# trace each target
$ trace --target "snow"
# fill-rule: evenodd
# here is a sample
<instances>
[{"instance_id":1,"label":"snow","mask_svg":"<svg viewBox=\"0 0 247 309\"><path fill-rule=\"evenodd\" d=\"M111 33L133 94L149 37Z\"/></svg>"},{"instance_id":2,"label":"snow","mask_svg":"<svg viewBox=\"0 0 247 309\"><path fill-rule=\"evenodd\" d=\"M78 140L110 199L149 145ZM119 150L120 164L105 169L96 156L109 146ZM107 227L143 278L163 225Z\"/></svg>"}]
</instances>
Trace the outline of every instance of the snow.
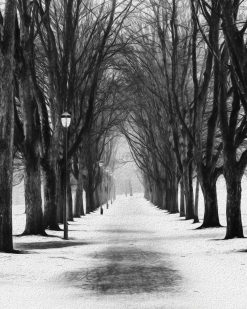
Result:
<instances>
[{"instance_id":1,"label":"snow","mask_svg":"<svg viewBox=\"0 0 247 309\"><path fill-rule=\"evenodd\" d=\"M223 240L225 233L225 227L212 229L196 230L199 225L180 218L178 214L170 215L154 206L137 194L132 197L119 196L108 210L104 205L104 216L98 211L69 223L69 241L62 240L62 232L47 231L50 237L32 236L14 237L14 248L21 250L22 254L12 254L0 253L0 308L43 308L84 308L88 309L103 308L115 309L189 308L247 308L247 281L246 260L247 244L245 239ZM14 205L14 235L23 232L25 218L23 205ZM220 219L224 225L224 211L225 194L224 183L221 179L218 188L219 195ZM243 220L246 225L246 210L243 203ZM202 199L200 195L200 213L202 217ZM245 190L242 197L245 198ZM244 234L247 235L247 227Z\"/></svg>"}]
</instances>

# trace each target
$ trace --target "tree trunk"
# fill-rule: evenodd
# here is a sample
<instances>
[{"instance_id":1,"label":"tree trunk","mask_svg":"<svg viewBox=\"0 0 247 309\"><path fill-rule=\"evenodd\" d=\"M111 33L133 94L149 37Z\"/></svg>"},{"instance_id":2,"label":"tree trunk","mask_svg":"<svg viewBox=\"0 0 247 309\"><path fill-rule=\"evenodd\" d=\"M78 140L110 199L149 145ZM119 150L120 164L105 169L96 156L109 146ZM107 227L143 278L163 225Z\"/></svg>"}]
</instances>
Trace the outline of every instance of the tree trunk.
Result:
<instances>
[{"instance_id":1,"label":"tree trunk","mask_svg":"<svg viewBox=\"0 0 247 309\"><path fill-rule=\"evenodd\" d=\"M96 208L100 207L101 205L100 192L99 191L100 187L98 185L97 188L95 190L95 202Z\"/></svg>"},{"instance_id":2,"label":"tree trunk","mask_svg":"<svg viewBox=\"0 0 247 309\"><path fill-rule=\"evenodd\" d=\"M151 200L150 198L151 203L155 205L156 203L156 191L154 183L152 181L151 186Z\"/></svg>"},{"instance_id":3,"label":"tree trunk","mask_svg":"<svg viewBox=\"0 0 247 309\"><path fill-rule=\"evenodd\" d=\"M84 216L83 201L83 181L82 166L79 161L79 173L77 183L75 198L75 203L74 201L75 206L75 210L74 217L75 217L79 218L81 215Z\"/></svg>"},{"instance_id":4,"label":"tree trunk","mask_svg":"<svg viewBox=\"0 0 247 309\"><path fill-rule=\"evenodd\" d=\"M170 212L172 200L171 202L171 193L172 195L171 189L171 185L170 180L167 180L166 185L166 196L165 209L169 212Z\"/></svg>"},{"instance_id":5,"label":"tree trunk","mask_svg":"<svg viewBox=\"0 0 247 309\"><path fill-rule=\"evenodd\" d=\"M198 223L199 221L198 211L199 197L199 181L197 177L196 182L195 198L194 211L194 222L192 223Z\"/></svg>"},{"instance_id":6,"label":"tree trunk","mask_svg":"<svg viewBox=\"0 0 247 309\"><path fill-rule=\"evenodd\" d=\"M41 193L40 154L40 133L38 109L32 90L31 66L32 56L31 47L32 41L30 25L30 17L26 11L19 15L21 20L20 25L21 38L20 45L22 55L21 62L22 68L19 75L19 92L22 106L23 116L24 142L24 157L25 173L24 172L25 187L26 224L25 229L23 234L27 235L36 234L45 234L43 222L42 202Z\"/></svg>"},{"instance_id":7,"label":"tree trunk","mask_svg":"<svg viewBox=\"0 0 247 309\"><path fill-rule=\"evenodd\" d=\"M192 177L192 173L191 166L188 166L184 173L184 188L186 205L185 218L187 220L194 219L194 205L193 190Z\"/></svg>"},{"instance_id":8,"label":"tree trunk","mask_svg":"<svg viewBox=\"0 0 247 309\"><path fill-rule=\"evenodd\" d=\"M35 154L31 149L31 151L26 148L25 151L25 171L24 175L25 193L25 198L26 220L26 224L25 229L23 235L36 235L38 234L45 235L45 231L43 221L42 202L41 193L40 162L39 158L39 154ZM35 147L32 144L31 148Z\"/></svg>"},{"instance_id":9,"label":"tree trunk","mask_svg":"<svg viewBox=\"0 0 247 309\"><path fill-rule=\"evenodd\" d=\"M165 210L166 208L166 204L165 206L166 200L166 191L167 190L163 189L162 196L162 209Z\"/></svg>"},{"instance_id":10,"label":"tree trunk","mask_svg":"<svg viewBox=\"0 0 247 309\"><path fill-rule=\"evenodd\" d=\"M86 215L84 214L83 203L83 192L82 188L78 186L78 183L77 185L75 197L75 201L74 202L75 206L74 217L77 218L81 218L79 217Z\"/></svg>"},{"instance_id":11,"label":"tree trunk","mask_svg":"<svg viewBox=\"0 0 247 309\"><path fill-rule=\"evenodd\" d=\"M73 221L73 205L72 192L70 178L69 172L68 171L67 180L67 184L66 182L67 188L67 198L68 214L68 221Z\"/></svg>"},{"instance_id":12,"label":"tree trunk","mask_svg":"<svg viewBox=\"0 0 247 309\"><path fill-rule=\"evenodd\" d=\"M64 188L63 180L64 174L61 169L60 165L58 163L56 171L56 195L57 213L57 219L59 223L63 223L63 203L65 199L65 193L63 188Z\"/></svg>"},{"instance_id":13,"label":"tree trunk","mask_svg":"<svg viewBox=\"0 0 247 309\"><path fill-rule=\"evenodd\" d=\"M180 185L180 217L185 217L185 212L184 197L184 184L182 179L181 178Z\"/></svg>"},{"instance_id":14,"label":"tree trunk","mask_svg":"<svg viewBox=\"0 0 247 309\"><path fill-rule=\"evenodd\" d=\"M236 237L240 238L244 237L241 216L241 177L238 176L240 175L236 175L236 171L230 172L231 170L229 169L225 176L226 181L227 193L226 218L227 216L227 227L225 239L230 239Z\"/></svg>"},{"instance_id":15,"label":"tree trunk","mask_svg":"<svg viewBox=\"0 0 247 309\"><path fill-rule=\"evenodd\" d=\"M90 188L88 187L86 191L86 213L88 214L95 210L94 200L94 196L91 186Z\"/></svg>"},{"instance_id":16,"label":"tree trunk","mask_svg":"<svg viewBox=\"0 0 247 309\"><path fill-rule=\"evenodd\" d=\"M14 61L13 57L14 53L14 35L16 12L16 0L7 0L5 5L4 32L4 42L2 42L2 47L3 51L0 51L0 128L0 251L9 252L13 251L12 230L12 184L13 162L13 144L14 122L13 87L13 81Z\"/></svg>"},{"instance_id":17,"label":"tree trunk","mask_svg":"<svg viewBox=\"0 0 247 309\"><path fill-rule=\"evenodd\" d=\"M56 187L56 176L55 167L53 166L46 166L43 170L43 175L44 197L44 227L49 229L52 230L61 230L58 224L57 218Z\"/></svg>"},{"instance_id":18,"label":"tree trunk","mask_svg":"<svg viewBox=\"0 0 247 309\"><path fill-rule=\"evenodd\" d=\"M172 178L171 185L171 200L170 213L177 213L179 212L178 207L178 185L177 180L175 174Z\"/></svg>"},{"instance_id":19,"label":"tree trunk","mask_svg":"<svg viewBox=\"0 0 247 309\"><path fill-rule=\"evenodd\" d=\"M84 197L83 199L84 195L84 192L86 191L82 190L82 200L81 209L81 213L80 211L81 216L85 216L84 203Z\"/></svg>"},{"instance_id":20,"label":"tree trunk","mask_svg":"<svg viewBox=\"0 0 247 309\"><path fill-rule=\"evenodd\" d=\"M144 181L144 198L148 200L150 200L150 189L149 191L150 186L148 181L146 181L148 180Z\"/></svg>"},{"instance_id":21,"label":"tree trunk","mask_svg":"<svg viewBox=\"0 0 247 309\"><path fill-rule=\"evenodd\" d=\"M154 187L155 189L154 188L155 195L154 202L157 207L161 209L162 207L163 197L162 193L162 189L160 188L160 184L157 182L156 182Z\"/></svg>"},{"instance_id":22,"label":"tree trunk","mask_svg":"<svg viewBox=\"0 0 247 309\"><path fill-rule=\"evenodd\" d=\"M204 198L205 208L203 223L201 227L201 228L216 227L220 227L220 225L218 211L217 193L216 186L216 181L213 177L209 178L209 176L205 174L204 178L205 177L207 181L204 180L204 182L202 181L201 185Z\"/></svg>"},{"instance_id":23,"label":"tree trunk","mask_svg":"<svg viewBox=\"0 0 247 309\"><path fill-rule=\"evenodd\" d=\"M88 178L86 192L86 212L87 214L95 210L94 192L93 187L93 177L92 172L90 168L88 168Z\"/></svg>"}]
</instances>

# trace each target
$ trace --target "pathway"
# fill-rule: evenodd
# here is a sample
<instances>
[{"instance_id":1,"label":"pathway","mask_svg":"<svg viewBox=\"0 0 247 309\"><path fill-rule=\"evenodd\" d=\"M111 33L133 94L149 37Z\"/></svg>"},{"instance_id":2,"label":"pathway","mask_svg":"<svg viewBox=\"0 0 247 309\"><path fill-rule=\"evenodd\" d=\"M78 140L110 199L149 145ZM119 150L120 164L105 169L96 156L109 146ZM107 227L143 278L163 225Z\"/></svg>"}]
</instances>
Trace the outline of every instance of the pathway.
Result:
<instances>
[{"instance_id":1,"label":"pathway","mask_svg":"<svg viewBox=\"0 0 247 309\"><path fill-rule=\"evenodd\" d=\"M169 215L152 205L141 197L119 197L109 209L105 209L102 217L99 210L85 217L76 220L69 225L69 241L61 240L61 232L49 232L52 237L29 236L15 238L15 248L22 250L23 254L14 255L0 254L0 308L9 309L68 309L130 309L225 308L246 308L246 257L242 249L246 248L246 240L218 241L214 240L223 238L225 228L194 231L195 225L180 219L178 215ZM15 224L21 217L21 210L15 220Z\"/></svg>"}]
</instances>

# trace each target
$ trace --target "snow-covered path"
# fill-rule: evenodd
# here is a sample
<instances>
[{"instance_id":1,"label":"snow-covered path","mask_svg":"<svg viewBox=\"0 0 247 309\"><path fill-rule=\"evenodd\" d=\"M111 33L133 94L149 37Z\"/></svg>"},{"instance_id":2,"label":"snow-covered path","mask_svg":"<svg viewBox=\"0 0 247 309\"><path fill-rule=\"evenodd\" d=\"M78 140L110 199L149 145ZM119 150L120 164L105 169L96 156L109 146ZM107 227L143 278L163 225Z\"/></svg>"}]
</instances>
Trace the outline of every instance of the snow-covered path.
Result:
<instances>
[{"instance_id":1,"label":"snow-covered path","mask_svg":"<svg viewBox=\"0 0 247 309\"><path fill-rule=\"evenodd\" d=\"M224 237L224 228L205 230L193 230L196 226L179 218L178 215L169 215L155 207L139 196L125 198L120 196L108 210L104 209L104 216L99 215L99 210L70 224L69 229L69 241L61 240L61 232L48 232L54 237L15 237L15 249L24 250L23 254L10 255L0 253L0 308L71 308L99 309L144 308L149 309L158 308L246 308L247 278L246 253L242 252L247 246L246 240L215 241Z\"/></svg>"}]
</instances>

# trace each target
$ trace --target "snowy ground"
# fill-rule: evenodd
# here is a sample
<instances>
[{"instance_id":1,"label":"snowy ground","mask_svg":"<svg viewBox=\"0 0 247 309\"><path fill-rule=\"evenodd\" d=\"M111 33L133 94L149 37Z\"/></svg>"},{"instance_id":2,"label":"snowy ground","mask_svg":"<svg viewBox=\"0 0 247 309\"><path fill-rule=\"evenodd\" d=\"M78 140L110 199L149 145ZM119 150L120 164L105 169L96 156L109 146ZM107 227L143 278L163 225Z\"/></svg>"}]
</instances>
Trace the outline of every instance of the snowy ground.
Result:
<instances>
[{"instance_id":1,"label":"snowy ground","mask_svg":"<svg viewBox=\"0 0 247 309\"><path fill-rule=\"evenodd\" d=\"M246 239L223 240L225 228L201 230L193 230L199 225L192 225L190 221L181 220L178 215L169 215L144 200L140 195L127 198L121 195L114 204L101 216L99 211L70 223L69 228L69 241L61 240L62 232L48 232L52 237L14 237L15 248L21 250L23 254L0 254L0 308L33 308L59 308L112 309L131 308L135 309L144 308L148 309L157 308L247 308L247 243ZM14 233L23 232L24 224L23 206L14 206ZM224 185L218 189L223 191L219 205L224 201ZM220 209L222 223L224 223L224 208ZM246 225L246 210L243 217ZM247 227L244 234L247 235Z\"/></svg>"}]
</instances>

